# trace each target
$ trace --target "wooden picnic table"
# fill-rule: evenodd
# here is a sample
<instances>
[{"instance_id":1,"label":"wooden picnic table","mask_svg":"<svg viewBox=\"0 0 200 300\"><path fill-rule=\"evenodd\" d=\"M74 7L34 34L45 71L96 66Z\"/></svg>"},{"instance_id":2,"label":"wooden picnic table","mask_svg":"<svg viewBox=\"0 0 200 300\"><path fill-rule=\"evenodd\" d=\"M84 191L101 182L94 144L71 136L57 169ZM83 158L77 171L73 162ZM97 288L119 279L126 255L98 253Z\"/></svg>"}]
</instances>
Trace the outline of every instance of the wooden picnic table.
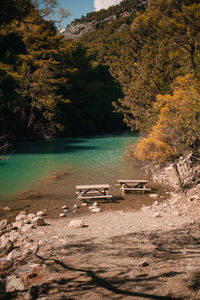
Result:
<instances>
[{"instance_id":1,"label":"wooden picnic table","mask_svg":"<svg viewBox=\"0 0 200 300\"><path fill-rule=\"evenodd\" d=\"M122 179L124 180L117 180L120 186L120 190L122 191L122 195L127 191L142 191L144 193L145 191L149 191L151 190L150 188L146 188L146 184L149 182L146 180L126 180Z\"/></svg>"},{"instance_id":2,"label":"wooden picnic table","mask_svg":"<svg viewBox=\"0 0 200 300\"><path fill-rule=\"evenodd\" d=\"M77 198L80 199L98 199L103 198L108 199L112 198L112 195L109 195L108 191L110 187L110 185L108 184L95 184L91 185L82 185L76 186L77 192Z\"/></svg>"}]
</instances>

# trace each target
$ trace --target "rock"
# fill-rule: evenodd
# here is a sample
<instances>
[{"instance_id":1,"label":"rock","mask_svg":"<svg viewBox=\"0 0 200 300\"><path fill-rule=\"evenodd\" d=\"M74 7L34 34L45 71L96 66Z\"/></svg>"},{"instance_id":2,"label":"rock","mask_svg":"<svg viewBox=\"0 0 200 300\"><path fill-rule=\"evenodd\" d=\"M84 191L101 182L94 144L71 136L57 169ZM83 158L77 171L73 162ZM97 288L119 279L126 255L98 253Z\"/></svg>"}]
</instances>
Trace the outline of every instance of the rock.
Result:
<instances>
[{"instance_id":1,"label":"rock","mask_svg":"<svg viewBox=\"0 0 200 300\"><path fill-rule=\"evenodd\" d=\"M80 228L84 226L84 224L83 220L73 220L69 223L68 227L73 228Z\"/></svg>"},{"instance_id":2,"label":"rock","mask_svg":"<svg viewBox=\"0 0 200 300\"><path fill-rule=\"evenodd\" d=\"M72 207L75 209L79 208L78 207L78 205L76 204Z\"/></svg>"},{"instance_id":3,"label":"rock","mask_svg":"<svg viewBox=\"0 0 200 300\"><path fill-rule=\"evenodd\" d=\"M87 206L88 204L84 202L82 202L81 205L83 206Z\"/></svg>"},{"instance_id":4,"label":"rock","mask_svg":"<svg viewBox=\"0 0 200 300\"><path fill-rule=\"evenodd\" d=\"M8 207L4 207L3 210L5 211L9 211L11 209Z\"/></svg>"},{"instance_id":5,"label":"rock","mask_svg":"<svg viewBox=\"0 0 200 300\"><path fill-rule=\"evenodd\" d=\"M41 217L45 215L44 211L39 211L39 213L38 211L36 215L39 217Z\"/></svg>"},{"instance_id":6,"label":"rock","mask_svg":"<svg viewBox=\"0 0 200 300\"><path fill-rule=\"evenodd\" d=\"M62 217L66 217L66 214L62 213L58 216Z\"/></svg>"},{"instance_id":7,"label":"rock","mask_svg":"<svg viewBox=\"0 0 200 300\"><path fill-rule=\"evenodd\" d=\"M18 222L22 221L26 219L26 215L24 214L18 214L20 215L16 216L15 220L16 218L16 222Z\"/></svg>"},{"instance_id":8,"label":"rock","mask_svg":"<svg viewBox=\"0 0 200 300\"><path fill-rule=\"evenodd\" d=\"M34 214L28 214L26 217L25 223L28 224L32 223L32 220L37 216Z\"/></svg>"},{"instance_id":9,"label":"rock","mask_svg":"<svg viewBox=\"0 0 200 300\"><path fill-rule=\"evenodd\" d=\"M6 292L13 292L17 290L20 291L24 290L25 288L24 284L20 278L16 278L18 277L14 275L7 277L6 284Z\"/></svg>"},{"instance_id":10,"label":"rock","mask_svg":"<svg viewBox=\"0 0 200 300\"><path fill-rule=\"evenodd\" d=\"M159 196L156 194L149 194L149 197L153 198L157 198Z\"/></svg>"},{"instance_id":11,"label":"rock","mask_svg":"<svg viewBox=\"0 0 200 300\"><path fill-rule=\"evenodd\" d=\"M25 199L32 198L36 198L41 196L39 192L28 192L26 195Z\"/></svg>"},{"instance_id":12,"label":"rock","mask_svg":"<svg viewBox=\"0 0 200 300\"><path fill-rule=\"evenodd\" d=\"M9 269L10 268L13 266L13 261L12 260L8 260L4 258L0 258L0 271Z\"/></svg>"},{"instance_id":13,"label":"rock","mask_svg":"<svg viewBox=\"0 0 200 300\"><path fill-rule=\"evenodd\" d=\"M147 211L151 210L151 206L144 206L140 209L144 212L148 212Z\"/></svg>"},{"instance_id":14,"label":"rock","mask_svg":"<svg viewBox=\"0 0 200 300\"><path fill-rule=\"evenodd\" d=\"M98 204L99 203L95 202L91 205L96 206L98 206Z\"/></svg>"},{"instance_id":15,"label":"rock","mask_svg":"<svg viewBox=\"0 0 200 300\"><path fill-rule=\"evenodd\" d=\"M194 195L190 196L189 200L191 201L198 200L200 199L200 197L197 195Z\"/></svg>"},{"instance_id":16,"label":"rock","mask_svg":"<svg viewBox=\"0 0 200 300\"><path fill-rule=\"evenodd\" d=\"M41 217L36 217L32 220L34 225L37 226L45 226L46 224L43 218Z\"/></svg>"},{"instance_id":17,"label":"rock","mask_svg":"<svg viewBox=\"0 0 200 300\"><path fill-rule=\"evenodd\" d=\"M7 261L11 260L10 261L15 260L19 257L21 257L21 253L20 253L16 250L15 249L13 250L7 255L6 260L9 260Z\"/></svg>"},{"instance_id":18,"label":"rock","mask_svg":"<svg viewBox=\"0 0 200 300\"><path fill-rule=\"evenodd\" d=\"M0 244L0 250L3 251L8 252L12 250L13 246L12 240L11 242L10 239L3 237L2 239L1 237Z\"/></svg>"},{"instance_id":19,"label":"rock","mask_svg":"<svg viewBox=\"0 0 200 300\"><path fill-rule=\"evenodd\" d=\"M154 213L153 217L154 215L154 218L162 217L162 216L159 212L155 212L157 213Z\"/></svg>"},{"instance_id":20,"label":"rock","mask_svg":"<svg viewBox=\"0 0 200 300\"><path fill-rule=\"evenodd\" d=\"M149 265L148 261L143 261L139 262L138 266L141 267L145 267L149 266Z\"/></svg>"},{"instance_id":21,"label":"rock","mask_svg":"<svg viewBox=\"0 0 200 300\"><path fill-rule=\"evenodd\" d=\"M20 222L13 222L12 225L13 229L16 230L21 230L23 224L21 220Z\"/></svg>"},{"instance_id":22,"label":"rock","mask_svg":"<svg viewBox=\"0 0 200 300\"><path fill-rule=\"evenodd\" d=\"M22 232L27 232L31 230L34 226L34 224L28 224L24 225L21 229Z\"/></svg>"},{"instance_id":23,"label":"rock","mask_svg":"<svg viewBox=\"0 0 200 300\"><path fill-rule=\"evenodd\" d=\"M61 209L67 209L69 208L65 205L61 207L63 208Z\"/></svg>"},{"instance_id":24,"label":"rock","mask_svg":"<svg viewBox=\"0 0 200 300\"><path fill-rule=\"evenodd\" d=\"M156 200L153 204L153 206L158 206L159 204L158 200L157 202Z\"/></svg>"},{"instance_id":25,"label":"rock","mask_svg":"<svg viewBox=\"0 0 200 300\"><path fill-rule=\"evenodd\" d=\"M91 212L96 213L100 213L101 211L101 209L97 207L93 207L95 208L91 209Z\"/></svg>"},{"instance_id":26,"label":"rock","mask_svg":"<svg viewBox=\"0 0 200 300\"><path fill-rule=\"evenodd\" d=\"M64 213L68 212L69 210L68 209L64 209Z\"/></svg>"},{"instance_id":27,"label":"rock","mask_svg":"<svg viewBox=\"0 0 200 300\"><path fill-rule=\"evenodd\" d=\"M2 220L0 223L0 231L1 231L5 230L7 225L8 225L8 221L6 220Z\"/></svg>"},{"instance_id":28,"label":"rock","mask_svg":"<svg viewBox=\"0 0 200 300\"><path fill-rule=\"evenodd\" d=\"M90 210L94 209L94 206L89 206L88 209Z\"/></svg>"}]
</instances>

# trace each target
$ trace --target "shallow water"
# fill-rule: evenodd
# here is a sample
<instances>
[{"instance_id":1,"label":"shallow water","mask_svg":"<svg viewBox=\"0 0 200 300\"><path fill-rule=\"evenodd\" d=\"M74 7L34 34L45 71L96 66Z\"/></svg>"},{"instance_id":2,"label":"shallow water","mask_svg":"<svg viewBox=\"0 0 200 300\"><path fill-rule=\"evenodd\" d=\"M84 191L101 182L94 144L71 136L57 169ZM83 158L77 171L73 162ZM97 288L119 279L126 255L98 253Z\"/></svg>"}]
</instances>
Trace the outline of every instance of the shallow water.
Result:
<instances>
[{"instance_id":1,"label":"shallow water","mask_svg":"<svg viewBox=\"0 0 200 300\"><path fill-rule=\"evenodd\" d=\"M22 142L15 145L15 151L10 160L0 161L0 200L2 205L13 202L20 208L26 207L30 207L34 210L54 208L59 204L59 207L64 204L75 203L76 199L76 185L87 184L99 184L107 183L111 185L110 193L120 197L119 187L116 186L116 179L144 179L145 174L132 164L127 163L123 159L127 144L131 142L133 143L138 139L138 135L130 134L97 136L86 138L77 138L59 139L44 141ZM112 201L111 209L123 206L125 202L117 201ZM147 200L147 196L143 196L139 195L139 204L142 198ZM121 204L112 207L113 203ZM136 206L138 194L134 202ZM132 196L126 195L125 200Z\"/></svg>"},{"instance_id":2,"label":"shallow water","mask_svg":"<svg viewBox=\"0 0 200 300\"><path fill-rule=\"evenodd\" d=\"M89 183L91 182L109 180L114 177L113 173L118 173L123 166L122 161L124 149L129 141L134 142L138 137L134 135L112 135L108 136L102 136L87 138L58 139L45 141L23 142L15 145L15 151L10 160L0 161L0 200L14 195L15 193L32 187L45 177L50 176L54 173L61 171L70 173L72 177L77 177L77 183Z\"/></svg>"}]
</instances>

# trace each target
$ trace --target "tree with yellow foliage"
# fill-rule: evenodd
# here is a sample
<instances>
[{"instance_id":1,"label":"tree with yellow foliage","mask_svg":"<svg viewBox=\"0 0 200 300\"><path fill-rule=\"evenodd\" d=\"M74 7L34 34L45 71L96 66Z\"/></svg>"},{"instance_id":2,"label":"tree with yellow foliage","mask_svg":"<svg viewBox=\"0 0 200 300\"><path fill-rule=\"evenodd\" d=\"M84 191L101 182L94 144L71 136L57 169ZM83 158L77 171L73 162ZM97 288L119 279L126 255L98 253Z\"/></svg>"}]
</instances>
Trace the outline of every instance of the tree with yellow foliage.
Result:
<instances>
[{"instance_id":1,"label":"tree with yellow foliage","mask_svg":"<svg viewBox=\"0 0 200 300\"><path fill-rule=\"evenodd\" d=\"M172 162L178 177L180 189L184 190L176 162L176 159L180 157L185 152L190 150L194 153L199 153L200 149L200 83L191 73L183 77L178 77L175 81L173 87L173 95L158 95L157 100L154 105L154 109L158 111L158 118L157 122L147 137L139 141L136 146L135 153L134 153L137 158L143 161L148 161L154 163L164 164L168 162Z\"/></svg>"}]
</instances>

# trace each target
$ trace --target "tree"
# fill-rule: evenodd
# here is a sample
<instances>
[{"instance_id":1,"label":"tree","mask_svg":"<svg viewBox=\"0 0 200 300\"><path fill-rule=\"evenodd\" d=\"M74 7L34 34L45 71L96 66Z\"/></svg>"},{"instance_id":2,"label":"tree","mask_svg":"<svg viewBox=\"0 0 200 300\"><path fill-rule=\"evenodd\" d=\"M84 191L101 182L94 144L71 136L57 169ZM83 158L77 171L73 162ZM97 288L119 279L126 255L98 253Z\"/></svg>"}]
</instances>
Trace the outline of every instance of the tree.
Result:
<instances>
[{"instance_id":1,"label":"tree","mask_svg":"<svg viewBox=\"0 0 200 300\"><path fill-rule=\"evenodd\" d=\"M187 76L177 78L173 86L173 95L158 95L154 107L159 113L158 120L147 137L139 141L136 146L135 152L135 156L142 161L149 161L153 163L157 163L164 164L171 161L173 164L179 180L180 189L183 189L182 183L176 162L176 159L180 157L186 151L191 151L199 155L200 147L200 82L191 74L185 75Z\"/></svg>"}]
</instances>

